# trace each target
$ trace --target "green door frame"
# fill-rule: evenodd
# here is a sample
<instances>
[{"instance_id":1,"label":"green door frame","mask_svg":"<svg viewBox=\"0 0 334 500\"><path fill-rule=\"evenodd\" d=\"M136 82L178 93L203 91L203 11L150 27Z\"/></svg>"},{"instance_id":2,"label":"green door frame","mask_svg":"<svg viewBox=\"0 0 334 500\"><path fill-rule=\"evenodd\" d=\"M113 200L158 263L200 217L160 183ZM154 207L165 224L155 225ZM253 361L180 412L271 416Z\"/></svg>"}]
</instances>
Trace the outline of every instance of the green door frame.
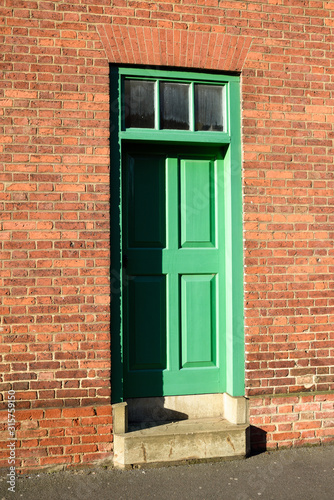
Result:
<instances>
[{"instance_id":1,"label":"green door frame","mask_svg":"<svg viewBox=\"0 0 334 500\"><path fill-rule=\"evenodd\" d=\"M243 299L243 262L241 140L240 105L240 76L176 71L161 71L154 69L121 67L110 65L110 74L111 160L111 182L110 186L111 202L111 316L112 354L112 403L123 401L123 347L122 290L127 284L122 274L122 177L121 160L124 141L133 141L176 144L189 144L227 146L224 174L225 245L226 269L225 293L226 299L226 325L225 348L226 386L224 390L232 396L243 396L245 391L244 382L244 322ZM207 83L224 85L226 90L226 114L225 118L226 128L225 132L211 131L181 131L150 129L125 129L122 108L122 93L124 77L148 79L167 79L175 81Z\"/></svg>"}]
</instances>

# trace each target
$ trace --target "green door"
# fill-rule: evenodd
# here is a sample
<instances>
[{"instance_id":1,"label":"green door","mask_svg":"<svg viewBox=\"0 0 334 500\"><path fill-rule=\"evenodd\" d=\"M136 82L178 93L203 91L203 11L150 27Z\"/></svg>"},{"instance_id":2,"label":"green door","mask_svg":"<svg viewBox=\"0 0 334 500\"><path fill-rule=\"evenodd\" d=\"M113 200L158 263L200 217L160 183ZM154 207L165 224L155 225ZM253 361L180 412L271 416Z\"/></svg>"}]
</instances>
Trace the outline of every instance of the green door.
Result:
<instances>
[{"instance_id":1,"label":"green door","mask_svg":"<svg viewBox=\"0 0 334 500\"><path fill-rule=\"evenodd\" d=\"M225 385L224 340L225 320L224 217L223 180L224 156L221 149L213 147L156 146L147 144L125 146L122 165L123 191L123 264L125 276L123 284L124 397L143 397L223 392Z\"/></svg>"}]
</instances>

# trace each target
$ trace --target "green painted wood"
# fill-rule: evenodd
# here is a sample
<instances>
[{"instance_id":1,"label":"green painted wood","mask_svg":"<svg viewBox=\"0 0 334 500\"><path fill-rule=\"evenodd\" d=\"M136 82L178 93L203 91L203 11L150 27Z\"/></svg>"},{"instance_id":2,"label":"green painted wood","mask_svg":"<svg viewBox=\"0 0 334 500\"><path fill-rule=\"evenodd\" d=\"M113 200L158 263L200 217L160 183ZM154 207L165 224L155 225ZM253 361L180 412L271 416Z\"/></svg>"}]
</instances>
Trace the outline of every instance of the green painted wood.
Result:
<instances>
[{"instance_id":1,"label":"green painted wood","mask_svg":"<svg viewBox=\"0 0 334 500\"><path fill-rule=\"evenodd\" d=\"M180 171L181 176L180 180L181 202L180 218L181 234L181 247L213 247L215 244L214 240L215 218L215 196L214 173L214 164L211 160L197 159L185 159L181 160Z\"/></svg>"},{"instance_id":2,"label":"green painted wood","mask_svg":"<svg viewBox=\"0 0 334 500\"><path fill-rule=\"evenodd\" d=\"M242 182L241 159L240 97L240 84L238 80L230 83L230 112L231 144L227 152L225 178L226 241L226 259L227 263L226 294L228 301L226 313L227 323L226 354L226 391L233 396L241 396L245 394L244 340L243 274L243 244L242 221Z\"/></svg>"},{"instance_id":3,"label":"green painted wood","mask_svg":"<svg viewBox=\"0 0 334 500\"><path fill-rule=\"evenodd\" d=\"M220 147L226 145L222 158L224 166L217 171L216 180L223 207L219 202L217 225L219 229L215 245L225 250L215 258L225 273L224 286L217 284L217 319L219 342L217 349L217 359L222 369L221 382L218 391L226 391L235 396L244 395L243 273L241 153L240 120L240 78L236 75L207 74L192 72L166 71L138 68L119 67L111 65L111 102L110 106L111 124L111 201L112 226L111 265L112 313L111 317L112 339L112 402L120 402L127 393L125 368L128 358L126 340L127 316L126 305L129 276L120 269L121 247L126 250L124 232L126 216L126 197L124 192L123 169L119 170L121 152L137 141L141 141L146 151L156 148L156 152L175 149L166 162L166 186L177 180L179 145L192 144L193 152L197 145ZM136 78L170 78L174 80L226 84L226 120L227 128L225 132L194 131L192 126L190 132L132 129L125 130L122 118L122 78L126 75ZM178 210L175 206L175 189L170 190L166 188L166 235L165 248L150 247L148 260L152 263L152 273L159 276L173 267L175 271L164 274L166 286L166 324L169 329L166 335L166 369L141 370L141 376L133 379L131 383L131 394L149 396L153 394L162 394L175 384L175 371L182 371L182 394L192 394L196 385L197 393L214 392L217 379L215 367L206 367L206 376L203 380L199 371L181 369L180 334L176 326L182 324L179 315L172 312L180 306L181 294L178 271L182 262L173 255L172 241L175 236L181 241L181 233L177 219ZM182 248L183 263L188 269L179 269L182 276L193 273L188 260L193 261L197 267L197 274L206 274L198 248ZM146 259L139 259L139 253L146 249L138 249L138 262ZM215 248L206 248L214 252Z\"/></svg>"},{"instance_id":4,"label":"green painted wood","mask_svg":"<svg viewBox=\"0 0 334 500\"><path fill-rule=\"evenodd\" d=\"M153 247L162 248L165 246L165 173L164 158L160 155L154 156L148 156L144 154L137 154L135 158L129 156L127 163L128 167L126 172L127 178L127 188L133 193L126 196L129 201L128 209L129 213L128 242L128 248L149 248Z\"/></svg>"},{"instance_id":5,"label":"green painted wood","mask_svg":"<svg viewBox=\"0 0 334 500\"><path fill-rule=\"evenodd\" d=\"M178 71L154 69L150 68L132 67L119 67L119 75L128 75L128 76L148 79L149 78L173 78L173 81L180 81L187 80L197 82L206 82L211 83L215 82L219 84L227 82L239 82L240 78L238 75L224 75L216 73L200 73L192 71Z\"/></svg>"},{"instance_id":6,"label":"green painted wood","mask_svg":"<svg viewBox=\"0 0 334 500\"><path fill-rule=\"evenodd\" d=\"M123 286L121 265L122 257L121 251L122 241L122 211L121 178L122 174L119 137L118 133L120 121L119 96L121 91L120 87L121 81L119 70L116 66L110 66L110 126L112 132L110 136L111 165L112 165L110 176L110 199L111 227L110 231L112 244L110 250L111 254L110 271L111 309L111 317L110 322L111 334L112 392L112 403L117 403L123 401L124 388L123 383L123 325L122 290Z\"/></svg>"},{"instance_id":7,"label":"green painted wood","mask_svg":"<svg viewBox=\"0 0 334 500\"><path fill-rule=\"evenodd\" d=\"M216 324L216 298L217 292L215 279L216 275L181 275L181 292L182 296L180 309L182 322L181 325L181 344L182 354L181 365L183 368L212 366L216 366L216 346L218 342Z\"/></svg>"},{"instance_id":8,"label":"green painted wood","mask_svg":"<svg viewBox=\"0 0 334 500\"><path fill-rule=\"evenodd\" d=\"M219 146L230 143L230 136L227 132L205 131L184 131L170 130L138 129L133 128L133 129L122 130L119 134L120 140L130 140L135 141L139 140L144 141L154 141L158 143L173 143L178 142L182 139L185 143L192 143L197 145L201 143Z\"/></svg>"},{"instance_id":9,"label":"green painted wood","mask_svg":"<svg viewBox=\"0 0 334 500\"><path fill-rule=\"evenodd\" d=\"M125 156L124 174L125 182L123 190L125 199L124 238L128 287L123 291L126 298L125 367L125 396L130 397L188 394L219 392L223 390L225 369L222 357L224 338L224 304L218 305L219 296L224 286L224 253L218 244L224 240L217 228L224 225L224 209L223 190L217 190L218 174L224 167L224 161L219 150L180 147L161 150L160 155L155 148L144 148L137 145L128 147ZM161 191L155 179L163 179L165 188ZM158 243L165 242L164 248L158 248L156 234L160 234ZM201 204L194 205L195 194L200 196ZM147 188L148 175L153 177L151 187ZM182 223L186 229L182 237ZM161 225L157 232L157 219ZM147 235L151 235L152 241L148 240ZM140 226L134 229L134 223ZM147 189L152 190L151 196Z\"/></svg>"},{"instance_id":10,"label":"green painted wood","mask_svg":"<svg viewBox=\"0 0 334 500\"><path fill-rule=\"evenodd\" d=\"M129 370L132 371L146 369L164 369L166 365L166 283L165 276L130 276L128 290L128 308L127 312L128 326L128 340L127 338L129 357Z\"/></svg>"}]
</instances>

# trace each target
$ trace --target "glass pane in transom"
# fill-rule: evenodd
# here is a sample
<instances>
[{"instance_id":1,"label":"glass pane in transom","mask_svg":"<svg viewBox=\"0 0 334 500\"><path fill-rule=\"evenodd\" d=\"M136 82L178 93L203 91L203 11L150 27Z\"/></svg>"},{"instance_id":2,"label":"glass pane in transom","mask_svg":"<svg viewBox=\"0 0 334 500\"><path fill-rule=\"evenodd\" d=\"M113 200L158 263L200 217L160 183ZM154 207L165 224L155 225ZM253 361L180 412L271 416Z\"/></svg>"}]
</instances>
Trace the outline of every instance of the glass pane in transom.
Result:
<instances>
[{"instance_id":1,"label":"glass pane in transom","mask_svg":"<svg viewBox=\"0 0 334 500\"><path fill-rule=\"evenodd\" d=\"M160 123L161 129L168 129L189 130L189 91L190 85L181 83L161 82L160 91Z\"/></svg>"},{"instance_id":2,"label":"glass pane in transom","mask_svg":"<svg viewBox=\"0 0 334 500\"><path fill-rule=\"evenodd\" d=\"M200 84L195 84L195 129L205 131L205 130L218 131L224 131L224 126L223 120L224 112L224 100L223 98L224 86Z\"/></svg>"},{"instance_id":3,"label":"glass pane in transom","mask_svg":"<svg viewBox=\"0 0 334 500\"><path fill-rule=\"evenodd\" d=\"M155 85L155 81L125 79L124 84L124 108L125 128L154 128L155 124L154 101Z\"/></svg>"}]
</instances>

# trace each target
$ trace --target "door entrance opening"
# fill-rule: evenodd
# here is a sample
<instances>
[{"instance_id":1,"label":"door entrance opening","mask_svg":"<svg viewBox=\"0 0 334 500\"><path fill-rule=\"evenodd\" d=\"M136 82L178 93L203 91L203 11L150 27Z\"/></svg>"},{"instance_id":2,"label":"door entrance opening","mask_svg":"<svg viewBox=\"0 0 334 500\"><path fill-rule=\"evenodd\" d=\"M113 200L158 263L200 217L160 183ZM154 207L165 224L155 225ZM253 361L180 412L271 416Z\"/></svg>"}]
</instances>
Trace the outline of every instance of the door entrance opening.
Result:
<instances>
[{"instance_id":1,"label":"door entrance opening","mask_svg":"<svg viewBox=\"0 0 334 500\"><path fill-rule=\"evenodd\" d=\"M112 153L111 208L114 217L112 253L113 293L112 304L113 353L112 368L113 403L126 399L227 393L233 396L244 396L243 285L241 152L240 143L240 89L238 76L121 67L111 67L111 112L112 120L111 149Z\"/></svg>"}]
</instances>

